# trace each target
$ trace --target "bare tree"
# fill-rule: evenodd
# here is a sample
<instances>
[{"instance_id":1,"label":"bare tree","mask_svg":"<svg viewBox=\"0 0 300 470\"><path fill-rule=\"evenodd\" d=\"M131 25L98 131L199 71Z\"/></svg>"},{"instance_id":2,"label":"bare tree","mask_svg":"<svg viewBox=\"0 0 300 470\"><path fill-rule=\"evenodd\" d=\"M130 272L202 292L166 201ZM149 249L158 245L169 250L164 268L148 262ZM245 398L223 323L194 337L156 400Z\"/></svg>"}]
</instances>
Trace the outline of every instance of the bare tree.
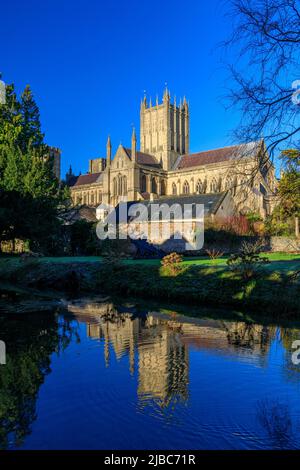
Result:
<instances>
[{"instance_id":1,"label":"bare tree","mask_svg":"<svg viewBox=\"0 0 300 470\"><path fill-rule=\"evenodd\" d=\"M300 149L300 14L300 0L229 0L231 5L231 11L233 26L233 34L225 44L226 50L230 50L230 58L234 57L229 66L233 84L230 88L229 93L231 104L239 108L242 115L241 122L234 136L241 142L257 141L264 137L266 145L265 157L268 153L272 160L277 150L285 148L293 148Z\"/></svg>"}]
</instances>

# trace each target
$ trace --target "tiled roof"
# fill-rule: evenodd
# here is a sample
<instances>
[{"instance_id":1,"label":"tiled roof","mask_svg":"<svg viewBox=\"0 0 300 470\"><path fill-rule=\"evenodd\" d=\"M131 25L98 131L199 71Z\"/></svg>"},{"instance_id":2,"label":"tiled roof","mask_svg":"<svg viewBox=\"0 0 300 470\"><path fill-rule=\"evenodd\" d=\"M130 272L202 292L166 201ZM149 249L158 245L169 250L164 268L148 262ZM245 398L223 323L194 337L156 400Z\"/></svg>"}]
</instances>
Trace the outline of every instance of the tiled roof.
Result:
<instances>
[{"instance_id":1,"label":"tiled roof","mask_svg":"<svg viewBox=\"0 0 300 470\"><path fill-rule=\"evenodd\" d=\"M161 204L165 203L170 207L174 204L179 204L183 209L185 204L204 204L204 209L205 215L210 214L216 213L220 205L224 199L228 191L219 193L215 193L197 194L191 195L169 196L163 196L153 200L154 201L146 201L143 203L147 205L156 204Z\"/></svg>"},{"instance_id":2,"label":"tiled roof","mask_svg":"<svg viewBox=\"0 0 300 470\"><path fill-rule=\"evenodd\" d=\"M137 152L137 162L142 165L148 165L157 167L161 167L161 166L157 161L154 156L138 151ZM130 159L131 157L131 149L129 148L124 148L124 149L129 157Z\"/></svg>"},{"instance_id":3,"label":"tiled roof","mask_svg":"<svg viewBox=\"0 0 300 470\"><path fill-rule=\"evenodd\" d=\"M96 209L94 208L83 205L84 206L74 208L69 210L62 218L64 222L66 225L70 225L79 220L83 219L89 222L95 222L97 221L96 214Z\"/></svg>"},{"instance_id":4,"label":"tiled roof","mask_svg":"<svg viewBox=\"0 0 300 470\"><path fill-rule=\"evenodd\" d=\"M140 201L133 201L123 202L119 203L115 209L116 211L116 220L118 224L119 222L120 206L126 204L128 211L131 206L135 204L141 204L146 207L148 216L150 217L150 210L151 205L154 205L154 210L158 210L158 205L166 204L170 207L177 203L183 210L185 204L191 204L193 217L195 217L196 213L196 204L203 204L204 208L204 215L216 214L218 210L224 199L228 193L227 191L220 193L216 193L196 195L178 196L174 196L170 197L166 196L155 199L152 201L148 200ZM128 216L128 220L132 217ZM115 215L111 216L114 217Z\"/></svg>"},{"instance_id":5,"label":"tiled roof","mask_svg":"<svg viewBox=\"0 0 300 470\"><path fill-rule=\"evenodd\" d=\"M239 145L227 147L206 151L195 153L193 154L183 155L178 162L175 169L183 169L191 167L204 165L226 161L237 158L253 156L254 152L257 152L260 142L253 142L243 145Z\"/></svg>"},{"instance_id":6,"label":"tiled roof","mask_svg":"<svg viewBox=\"0 0 300 470\"><path fill-rule=\"evenodd\" d=\"M78 179L78 176L72 175L74 176L69 177L66 184L67 184L67 186L71 187L75 185Z\"/></svg>"},{"instance_id":7,"label":"tiled roof","mask_svg":"<svg viewBox=\"0 0 300 470\"><path fill-rule=\"evenodd\" d=\"M80 175L73 186L88 185L96 182L101 173L92 173L90 174Z\"/></svg>"}]
</instances>

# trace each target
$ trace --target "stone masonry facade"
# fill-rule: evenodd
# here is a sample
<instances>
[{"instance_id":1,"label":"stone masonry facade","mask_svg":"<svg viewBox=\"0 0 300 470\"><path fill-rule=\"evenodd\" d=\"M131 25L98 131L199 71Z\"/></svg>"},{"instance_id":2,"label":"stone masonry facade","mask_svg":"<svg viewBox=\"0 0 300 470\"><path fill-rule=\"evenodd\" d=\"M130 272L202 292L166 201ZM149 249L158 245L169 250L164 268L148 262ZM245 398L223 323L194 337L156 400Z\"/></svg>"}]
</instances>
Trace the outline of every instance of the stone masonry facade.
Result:
<instances>
[{"instance_id":1,"label":"stone masonry facade","mask_svg":"<svg viewBox=\"0 0 300 470\"><path fill-rule=\"evenodd\" d=\"M151 199L162 199L167 196L178 197L200 194L213 194L229 191L234 201L236 213L256 212L264 217L271 213L276 202L276 191L277 181L275 177L274 167L269 158L263 140L196 153L189 153L190 132L189 127L189 104L185 98L177 104L175 98L172 102L169 91L165 89L162 102L148 103L146 97L141 101L140 112L140 150L137 149L137 137L134 129L131 138L131 148L127 148L120 144L113 157L110 137L107 138L106 157L89 161L89 173L71 178L71 193L74 204L95 207L101 203L115 206L125 198L129 201L139 201Z\"/></svg>"}]
</instances>

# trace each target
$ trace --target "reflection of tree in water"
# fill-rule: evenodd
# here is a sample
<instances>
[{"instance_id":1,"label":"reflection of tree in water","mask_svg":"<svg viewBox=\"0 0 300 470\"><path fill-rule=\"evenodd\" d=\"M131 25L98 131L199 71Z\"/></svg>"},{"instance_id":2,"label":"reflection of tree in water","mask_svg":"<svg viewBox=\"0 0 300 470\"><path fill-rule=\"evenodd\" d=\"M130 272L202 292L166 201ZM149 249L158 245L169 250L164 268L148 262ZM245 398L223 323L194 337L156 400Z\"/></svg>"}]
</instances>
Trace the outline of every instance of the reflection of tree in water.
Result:
<instances>
[{"instance_id":1,"label":"reflection of tree in water","mask_svg":"<svg viewBox=\"0 0 300 470\"><path fill-rule=\"evenodd\" d=\"M18 317L0 316L0 324L1 338L6 344L7 357L5 366L0 366L0 448L6 448L11 440L13 445L20 445L24 439L31 431L31 426L36 417L36 401L39 389L45 377L50 371L51 353L62 351L69 343L77 328L66 322L60 326L58 316L54 314L37 313Z\"/></svg>"},{"instance_id":2,"label":"reflection of tree in water","mask_svg":"<svg viewBox=\"0 0 300 470\"><path fill-rule=\"evenodd\" d=\"M278 400L265 399L258 402L257 407L257 416L259 421L270 437L273 442L273 447L281 449L291 447L291 442L293 438L292 423L288 405L282 403Z\"/></svg>"},{"instance_id":3,"label":"reflection of tree in water","mask_svg":"<svg viewBox=\"0 0 300 470\"><path fill-rule=\"evenodd\" d=\"M270 343L270 341L274 338L275 330L274 328L255 324L252 323L238 322L231 323L233 324L224 323L225 328L227 332L227 336L229 344L237 348L246 348L250 350L253 350L258 347L261 353L267 353Z\"/></svg>"}]
</instances>

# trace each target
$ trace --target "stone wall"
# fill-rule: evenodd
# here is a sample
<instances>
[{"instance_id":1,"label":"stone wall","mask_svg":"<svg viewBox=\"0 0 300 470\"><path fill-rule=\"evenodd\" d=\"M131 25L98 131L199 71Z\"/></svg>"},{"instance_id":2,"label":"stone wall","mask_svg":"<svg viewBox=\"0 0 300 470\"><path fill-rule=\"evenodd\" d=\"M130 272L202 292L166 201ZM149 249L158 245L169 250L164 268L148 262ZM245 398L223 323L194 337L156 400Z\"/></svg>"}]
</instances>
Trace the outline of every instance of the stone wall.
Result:
<instances>
[{"instance_id":1,"label":"stone wall","mask_svg":"<svg viewBox=\"0 0 300 470\"><path fill-rule=\"evenodd\" d=\"M270 242L270 251L277 252L300 252L300 239L290 238L286 237L272 236L274 237L270 237L269 244Z\"/></svg>"},{"instance_id":2,"label":"stone wall","mask_svg":"<svg viewBox=\"0 0 300 470\"><path fill-rule=\"evenodd\" d=\"M186 251L185 245L186 241L182 240L170 239L161 244L154 244L157 248L161 249L167 253L174 252L184 253L192 256L205 254L207 250L215 249L226 254L238 252L241 246L244 241L252 243L258 241L262 241L262 250L266 252L277 252L300 253L300 239L297 239L285 237L261 237L263 238L252 236L236 236L235 238L226 240L227 239L215 241L211 240L207 241L204 240L204 247L199 252L191 251Z\"/></svg>"}]
</instances>

